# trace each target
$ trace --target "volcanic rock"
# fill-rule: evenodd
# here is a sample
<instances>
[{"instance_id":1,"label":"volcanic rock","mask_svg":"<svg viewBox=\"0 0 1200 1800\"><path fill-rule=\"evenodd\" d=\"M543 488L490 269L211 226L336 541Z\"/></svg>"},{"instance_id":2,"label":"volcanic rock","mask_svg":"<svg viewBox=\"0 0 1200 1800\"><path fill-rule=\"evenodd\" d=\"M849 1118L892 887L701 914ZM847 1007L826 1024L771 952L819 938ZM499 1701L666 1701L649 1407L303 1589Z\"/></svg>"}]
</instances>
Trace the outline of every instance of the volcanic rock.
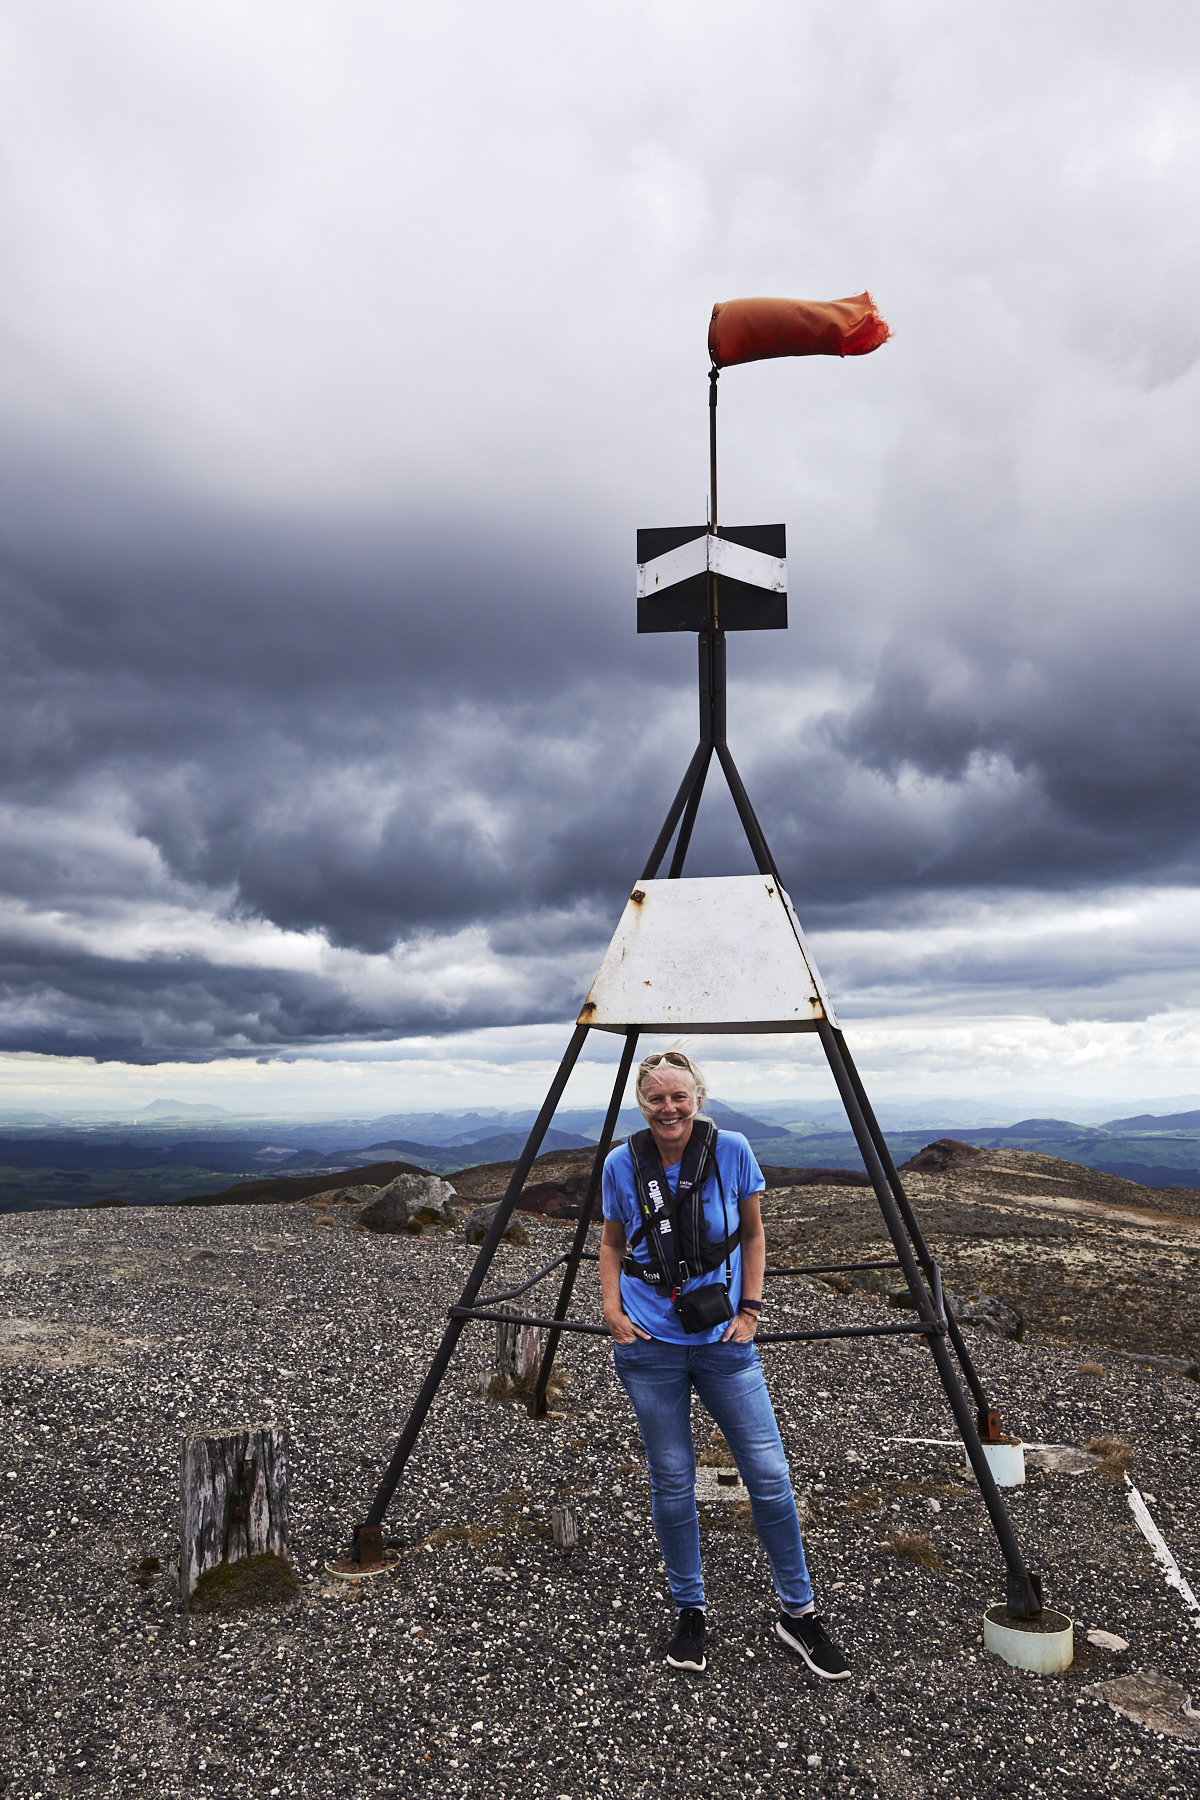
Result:
<instances>
[{"instance_id":1,"label":"volcanic rock","mask_svg":"<svg viewBox=\"0 0 1200 1800\"><path fill-rule=\"evenodd\" d=\"M1200 1365L1189 1359L1167 1356L1118 1351L1117 1354L1131 1361L1194 1381L1200 1379Z\"/></svg>"},{"instance_id":2,"label":"volcanic rock","mask_svg":"<svg viewBox=\"0 0 1200 1800\"><path fill-rule=\"evenodd\" d=\"M922 1173L940 1173L959 1163L979 1157L982 1153L980 1149L965 1142L948 1138L942 1138L924 1147L900 1166L902 1171Z\"/></svg>"},{"instance_id":3,"label":"volcanic rock","mask_svg":"<svg viewBox=\"0 0 1200 1800\"><path fill-rule=\"evenodd\" d=\"M981 1294L974 1300L964 1304L951 1303L955 1318L959 1323L976 1325L998 1336L1018 1341L1023 1339L1024 1323L1020 1315L997 1295Z\"/></svg>"},{"instance_id":4,"label":"volcanic rock","mask_svg":"<svg viewBox=\"0 0 1200 1800\"><path fill-rule=\"evenodd\" d=\"M579 1219L582 1208L582 1197L569 1186L554 1181L525 1187L517 1202L517 1209L525 1213L560 1219ZM585 1178L581 1185L585 1196L587 1183Z\"/></svg>"},{"instance_id":5,"label":"volcanic rock","mask_svg":"<svg viewBox=\"0 0 1200 1800\"><path fill-rule=\"evenodd\" d=\"M450 1224L454 1218L452 1206L456 1191L451 1184L436 1176L402 1175L382 1189L368 1203L358 1217L358 1224L377 1232L419 1234L426 1224Z\"/></svg>"},{"instance_id":6,"label":"volcanic rock","mask_svg":"<svg viewBox=\"0 0 1200 1800\"><path fill-rule=\"evenodd\" d=\"M474 1208L464 1219L464 1234L467 1244L480 1244L486 1236L499 1208L498 1204ZM530 1243L529 1236L515 1211L502 1237L502 1241L522 1245Z\"/></svg>"}]
</instances>

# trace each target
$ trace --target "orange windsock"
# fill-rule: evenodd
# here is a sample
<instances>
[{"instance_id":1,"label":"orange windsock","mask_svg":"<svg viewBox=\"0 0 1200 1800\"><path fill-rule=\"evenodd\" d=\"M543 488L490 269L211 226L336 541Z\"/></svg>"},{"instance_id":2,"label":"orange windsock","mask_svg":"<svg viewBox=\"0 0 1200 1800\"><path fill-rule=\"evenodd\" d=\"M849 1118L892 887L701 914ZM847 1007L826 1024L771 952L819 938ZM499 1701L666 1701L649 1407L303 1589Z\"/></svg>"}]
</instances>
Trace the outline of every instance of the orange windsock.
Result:
<instances>
[{"instance_id":1,"label":"orange windsock","mask_svg":"<svg viewBox=\"0 0 1200 1800\"><path fill-rule=\"evenodd\" d=\"M760 297L739 299L714 305L708 335L708 349L717 368L770 358L809 355L864 355L880 347L890 336L889 327L878 313L869 292L829 302Z\"/></svg>"}]
</instances>

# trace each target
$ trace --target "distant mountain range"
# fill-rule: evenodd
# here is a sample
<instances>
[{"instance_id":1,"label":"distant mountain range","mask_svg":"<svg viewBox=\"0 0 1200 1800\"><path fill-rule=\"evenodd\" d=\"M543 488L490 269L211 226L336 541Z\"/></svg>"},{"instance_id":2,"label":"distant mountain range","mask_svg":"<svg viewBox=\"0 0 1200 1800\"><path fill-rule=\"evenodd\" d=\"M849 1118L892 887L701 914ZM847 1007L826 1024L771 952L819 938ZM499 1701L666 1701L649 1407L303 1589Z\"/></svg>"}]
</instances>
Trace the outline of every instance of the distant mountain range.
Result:
<instances>
[{"instance_id":1,"label":"distant mountain range","mask_svg":"<svg viewBox=\"0 0 1200 1800\"><path fill-rule=\"evenodd\" d=\"M407 1138L393 1138L367 1144L353 1154L364 1157L388 1150L421 1161L443 1173L478 1164L508 1161L519 1157L525 1146L528 1130L512 1130L473 1140L431 1144ZM761 1142L790 1141L791 1135L784 1127L773 1126L739 1112L718 1101L710 1101L706 1109L718 1126ZM541 1145L541 1153L592 1148L597 1139L551 1127L547 1131ZM645 1125L644 1117L636 1108L624 1108L619 1115L616 1136L623 1137Z\"/></svg>"},{"instance_id":2,"label":"distant mountain range","mask_svg":"<svg viewBox=\"0 0 1200 1800\"><path fill-rule=\"evenodd\" d=\"M381 1121L341 1121L328 1129L280 1120L255 1120L256 1132L222 1109L195 1107L180 1118L182 1103L164 1099L146 1130L83 1122L74 1130L13 1119L0 1143L0 1211L79 1203L111 1192L138 1204L157 1203L232 1177L251 1179L336 1172L386 1155L450 1176L476 1165L507 1162L519 1157L535 1115L480 1111L451 1115L421 1114L436 1128L428 1135L373 1130ZM1132 1180L1151 1188L1200 1188L1200 1108L1114 1117L1100 1124L1031 1115L1013 1122L964 1128L952 1115L909 1126L883 1125L897 1165L943 1136L983 1147L1028 1149ZM748 1114L714 1099L707 1108L720 1127L744 1133L763 1167L863 1171L862 1158L843 1115L830 1107L825 1124L795 1113L782 1120ZM542 1153L589 1149L595 1142L605 1116L600 1109L560 1110L541 1147ZM644 1124L636 1107L621 1109L616 1136L624 1137ZM783 1110L764 1104L761 1114Z\"/></svg>"},{"instance_id":3,"label":"distant mountain range","mask_svg":"<svg viewBox=\"0 0 1200 1800\"><path fill-rule=\"evenodd\" d=\"M1157 1132L1170 1131L1200 1132L1200 1110L1162 1116L1145 1114L1109 1121L1105 1129L1110 1132L1133 1130Z\"/></svg>"},{"instance_id":4,"label":"distant mountain range","mask_svg":"<svg viewBox=\"0 0 1200 1800\"><path fill-rule=\"evenodd\" d=\"M393 1139L367 1145L355 1154L366 1156L382 1151L396 1151L427 1163L435 1161L456 1167L469 1163L499 1162L519 1157L526 1144L527 1132L506 1132L463 1145L445 1146L431 1146L404 1139ZM552 1128L546 1132L542 1146L544 1152L591 1148L594 1140Z\"/></svg>"}]
</instances>

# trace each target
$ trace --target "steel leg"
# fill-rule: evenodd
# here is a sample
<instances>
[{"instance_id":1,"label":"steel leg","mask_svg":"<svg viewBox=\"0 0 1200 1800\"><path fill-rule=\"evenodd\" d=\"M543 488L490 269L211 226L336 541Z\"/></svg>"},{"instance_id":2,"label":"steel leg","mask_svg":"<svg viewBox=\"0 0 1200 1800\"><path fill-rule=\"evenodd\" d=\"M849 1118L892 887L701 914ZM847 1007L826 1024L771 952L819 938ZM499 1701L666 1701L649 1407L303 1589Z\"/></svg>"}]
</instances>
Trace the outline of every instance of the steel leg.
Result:
<instances>
[{"instance_id":1,"label":"steel leg","mask_svg":"<svg viewBox=\"0 0 1200 1800\"><path fill-rule=\"evenodd\" d=\"M350 1555L353 1559L378 1561L382 1553L379 1541L380 1525L454 1352L466 1321L451 1317L365 1520L354 1528ZM588 1033L588 1026L578 1025L573 1034L542 1109L534 1125L457 1304L469 1308L478 1295L490 1265Z\"/></svg>"},{"instance_id":2,"label":"steel leg","mask_svg":"<svg viewBox=\"0 0 1200 1800\"><path fill-rule=\"evenodd\" d=\"M876 1118L842 1032L836 1029L835 1034L846 1069L877 1151L886 1177L926 1277L931 1277L933 1259L904 1188L882 1131ZM945 1311L948 1333L957 1359L977 1405L977 1426L982 1440L997 1441L1000 1435L1000 1415L983 1386L951 1308L947 1304Z\"/></svg>"},{"instance_id":3,"label":"steel leg","mask_svg":"<svg viewBox=\"0 0 1200 1800\"><path fill-rule=\"evenodd\" d=\"M687 802L679 832L678 838L668 873L669 879L678 879L681 875L695 822L711 758L712 745L710 745Z\"/></svg>"},{"instance_id":4,"label":"steel leg","mask_svg":"<svg viewBox=\"0 0 1200 1800\"><path fill-rule=\"evenodd\" d=\"M708 758L711 753L711 745L703 741L698 744L666 819L639 879L644 880L654 879L701 768L706 767Z\"/></svg>"},{"instance_id":5,"label":"steel leg","mask_svg":"<svg viewBox=\"0 0 1200 1800\"><path fill-rule=\"evenodd\" d=\"M638 1033L632 1029L628 1034L592 1169L591 1177L567 1263L554 1316L556 1321L564 1320L567 1315L577 1274L587 1242L591 1219L600 1190L604 1162L614 1134L638 1039ZM561 1333L550 1328L535 1388L527 1406L530 1417L544 1417L547 1411L546 1393Z\"/></svg>"},{"instance_id":6,"label":"steel leg","mask_svg":"<svg viewBox=\"0 0 1200 1800\"><path fill-rule=\"evenodd\" d=\"M929 1346L1004 1557L1007 1571L1007 1605L1016 1617L1034 1617L1042 1611L1040 1579L1029 1571L983 1450L967 1398L955 1374L951 1359L941 1335L930 1335ZM885 1175L832 1027L823 1019L817 1028L900 1263L922 1320L935 1321L936 1311Z\"/></svg>"}]
</instances>

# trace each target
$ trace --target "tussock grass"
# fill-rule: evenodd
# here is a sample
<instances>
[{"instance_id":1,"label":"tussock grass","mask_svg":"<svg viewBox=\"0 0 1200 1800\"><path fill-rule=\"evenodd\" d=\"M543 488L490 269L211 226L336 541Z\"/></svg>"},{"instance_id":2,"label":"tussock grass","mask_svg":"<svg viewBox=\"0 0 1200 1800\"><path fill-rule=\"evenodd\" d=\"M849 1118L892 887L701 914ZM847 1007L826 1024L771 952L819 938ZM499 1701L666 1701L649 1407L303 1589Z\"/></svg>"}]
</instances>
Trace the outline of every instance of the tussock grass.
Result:
<instances>
[{"instance_id":1,"label":"tussock grass","mask_svg":"<svg viewBox=\"0 0 1200 1800\"><path fill-rule=\"evenodd\" d=\"M1107 1377L1108 1372L1106 1368L1097 1362L1088 1360L1079 1366L1078 1373L1083 1376L1099 1379L1103 1379Z\"/></svg>"},{"instance_id":2,"label":"tussock grass","mask_svg":"<svg viewBox=\"0 0 1200 1800\"><path fill-rule=\"evenodd\" d=\"M930 1538L924 1534L895 1530L883 1541L880 1547L884 1554L903 1559L936 1571L943 1571L945 1567L936 1546Z\"/></svg>"},{"instance_id":3,"label":"tussock grass","mask_svg":"<svg viewBox=\"0 0 1200 1800\"><path fill-rule=\"evenodd\" d=\"M708 1447L696 1457L698 1466L729 1468L734 1467L734 1459L727 1442L719 1429L714 1429L710 1436Z\"/></svg>"},{"instance_id":4,"label":"tussock grass","mask_svg":"<svg viewBox=\"0 0 1200 1800\"><path fill-rule=\"evenodd\" d=\"M859 1513L879 1509L883 1504L883 1497L876 1488L861 1488L851 1498L839 1501L837 1505L840 1512L847 1513Z\"/></svg>"},{"instance_id":5,"label":"tussock grass","mask_svg":"<svg viewBox=\"0 0 1200 1800\"><path fill-rule=\"evenodd\" d=\"M504 1404L527 1398L536 1390L538 1372L536 1368L530 1372L516 1378L500 1373L495 1374L481 1387L482 1396L492 1402ZM560 1399L565 1395L568 1384L567 1376L556 1366L552 1369L547 1385L546 1393L548 1401Z\"/></svg>"},{"instance_id":6,"label":"tussock grass","mask_svg":"<svg viewBox=\"0 0 1200 1800\"><path fill-rule=\"evenodd\" d=\"M1101 1471L1114 1480L1122 1480L1129 1463L1133 1460L1136 1453L1133 1446L1118 1436L1103 1434L1087 1441L1082 1447L1085 1452L1098 1456L1102 1459L1100 1466Z\"/></svg>"}]
</instances>

